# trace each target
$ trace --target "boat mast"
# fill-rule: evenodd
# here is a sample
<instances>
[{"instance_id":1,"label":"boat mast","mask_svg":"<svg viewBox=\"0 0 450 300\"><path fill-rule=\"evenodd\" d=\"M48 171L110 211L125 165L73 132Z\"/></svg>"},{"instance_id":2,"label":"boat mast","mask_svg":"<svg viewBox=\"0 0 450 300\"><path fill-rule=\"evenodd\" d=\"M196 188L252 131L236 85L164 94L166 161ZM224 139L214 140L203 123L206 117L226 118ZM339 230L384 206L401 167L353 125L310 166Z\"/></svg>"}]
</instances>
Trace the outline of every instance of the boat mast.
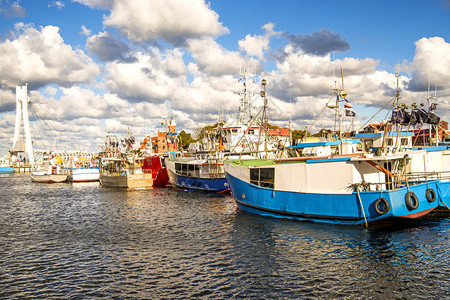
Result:
<instances>
[{"instance_id":1,"label":"boat mast","mask_svg":"<svg viewBox=\"0 0 450 300\"><path fill-rule=\"evenodd\" d=\"M342 89L338 89L335 81L335 87L333 91L336 95L335 122L334 130L336 131L336 120L338 121L339 131L339 139L342 139L342 122L341 115L340 102L339 97L343 98L344 100L347 94L344 90L344 89L343 69L341 65L341 79Z\"/></svg>"},{"instance_id":2,"label":"boat mast","mask_svg":"<svg viewBox=\"0 0 450 300\"><path fill-rule=\"evenodd\" d=\"M239 122L242 124L246 124L250 122L252 118L251 113L251 104L250 97L251 97L248 86L250 74L244 68L244 71L240 73L241 78L242 77L239 81L243 80L243 87L240 93L241 97L240 101L239 114Z\"/></svg>"},{"instance_id":3,"label":"boat mast","mask_svg":"<svg viewBox=\"0 0 450 300\"><path fill-rule=\"evenodd\" d=\"M268 148L267 148L268 128L268 124L267 107L268 99L267 101L266 90L266 86L267 82L266 79L262 79L261 82L262 85L264 90L262 92L261 90L261 95L264 99L264 106L262 118L263 118L264 130L265 130L264 135L264 146L266 157L267 159L267 154Z\"/></svg>"}]
</instances>

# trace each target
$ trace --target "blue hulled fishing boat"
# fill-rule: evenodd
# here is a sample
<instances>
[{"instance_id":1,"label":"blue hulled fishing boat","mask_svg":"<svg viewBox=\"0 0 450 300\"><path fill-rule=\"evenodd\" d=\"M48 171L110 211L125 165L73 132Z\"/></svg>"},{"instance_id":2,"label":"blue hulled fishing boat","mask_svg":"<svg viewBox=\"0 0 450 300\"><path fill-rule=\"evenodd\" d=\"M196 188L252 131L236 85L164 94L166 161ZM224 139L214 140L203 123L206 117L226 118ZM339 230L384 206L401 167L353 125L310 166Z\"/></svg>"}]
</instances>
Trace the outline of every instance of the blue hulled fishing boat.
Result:
<instances>
[{"instance_id":1,"label":"blue hulled fishing boat","mask_svg":"<svg viewBox=\"0 0 450 300\"><path fill-rule=\"evenodd\" d=\"M340 128L335 139L312 142L302 142L287 149L291 157L274 159L231 159L224 161L225 174L238 207L245 211L272 216L339 224L363 224L419 218L424 216L448 200L450 165L450 151L446 149L419 148L413 149L412 142L413 134L402 131L402 126L416 126L418 122L414 109L408 117L394 118L400 110L396 109L390 122L385 122L382 131L358 134L348 138L344 137ZM326 105L336 110L336 119L342 120L341 111L345 111L345 116L355 117L355 112L346 110L351 106L345 98L346 94L343 90L335 89L336 105ZM393 107L398 108L398 92L394 98ZM428 111L429 118L434 124L437 119ZM345 110L339 108L343 101Z\"/></svg>"},{"instance_id":2,"label":"blue hulled fishing boat","mask_svg":"<svg viewBox=\"0 0 450 300\"><path fill-rule=\"evenodd\" d=\"M256 115L252 111L252 94L249 87L248 73L244 72L242 76L243 89L240 94L242 98L240 100L239 116L225 121L219 120L218 125L209 132L201 143L191 144L190 152L179 156L171 155L166 161L169 179L172 186L180 190L222 193L229 191L229 186L225 177L223 166L223 160L227 157L253 158L259 155L269 156L271 151L281 145L286 147L290 142L289 130L287 128L276 131L271 131L266 127L255 124L258 116L265 117L265 110L267 103L264 91L256 94L264 99L264 104ZM264 79L262 83L265 88Z\"/></svg>"}]
</instances>

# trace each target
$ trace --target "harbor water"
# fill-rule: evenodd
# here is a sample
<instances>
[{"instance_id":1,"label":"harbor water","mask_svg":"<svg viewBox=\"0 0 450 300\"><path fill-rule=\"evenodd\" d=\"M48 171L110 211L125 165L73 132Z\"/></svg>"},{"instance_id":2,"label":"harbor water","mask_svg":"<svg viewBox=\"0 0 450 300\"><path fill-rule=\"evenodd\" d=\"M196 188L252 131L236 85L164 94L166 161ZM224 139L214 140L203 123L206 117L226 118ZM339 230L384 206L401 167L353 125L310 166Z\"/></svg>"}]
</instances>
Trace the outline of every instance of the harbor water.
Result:
<instances>
[{"instance_id":1,"label":"harbor water","mask_svg":"<svg viewBox=\"0 0 450 300\"><path fill-rule=\"evenodd\" d=\"M450 218L446 215L396 226L366 229L362 226L339 226L303 222L252 215L238 210L230 195L213 195L177 191L169 188L128 190L101 188L98 183L33 184L28 174L0 175L0 298L77 299L83 298L110 299L231 299L240 298L255 299L342 298L353 299L448 299L450 294L449 226Z\"/></svg>"}]
</instances>

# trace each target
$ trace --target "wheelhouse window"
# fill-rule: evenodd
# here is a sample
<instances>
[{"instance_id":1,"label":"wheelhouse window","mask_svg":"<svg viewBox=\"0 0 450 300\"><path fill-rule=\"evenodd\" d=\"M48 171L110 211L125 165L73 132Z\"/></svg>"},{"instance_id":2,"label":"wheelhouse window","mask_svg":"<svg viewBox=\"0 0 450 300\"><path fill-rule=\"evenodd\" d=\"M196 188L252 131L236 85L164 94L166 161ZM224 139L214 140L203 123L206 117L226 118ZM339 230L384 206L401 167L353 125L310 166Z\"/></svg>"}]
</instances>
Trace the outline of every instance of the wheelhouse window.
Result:
<instances>
[{"instance_id":1,"label":"wheelhouse window","mask_svg":"<svg viewBox=\"0 0 450 300\"><path fill-rule=\"evenodd\" d=\"M250 170L250 182L253 184L266 188L274 188L274 168L253 168L251 169Z\"/></svg>"},{"instance_id":2,"label":"wheelhouse window","mask_svg":"<svg viewBox=\"0 0 450 300\"><path fill-rule=\"evenodd\" d=\"M365 141L364 142L364 151L370 152L369 151L371 150L369 149L373 147L373 140L367 140Z\"/></svg>"}]
</instances>

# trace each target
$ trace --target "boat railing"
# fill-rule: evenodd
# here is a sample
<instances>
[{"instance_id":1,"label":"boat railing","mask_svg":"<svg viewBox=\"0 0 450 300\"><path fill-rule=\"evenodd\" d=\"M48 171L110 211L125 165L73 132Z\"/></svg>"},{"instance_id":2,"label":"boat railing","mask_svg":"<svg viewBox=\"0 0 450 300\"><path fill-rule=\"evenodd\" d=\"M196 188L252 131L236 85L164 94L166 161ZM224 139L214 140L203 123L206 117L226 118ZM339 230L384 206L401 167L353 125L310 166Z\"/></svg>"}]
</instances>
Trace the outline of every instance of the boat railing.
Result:
<instances>
[{"instance_id":1,"label":"boat railing","mask_svg":"<svg viewBox=\"0 0 450 300\"><path fill-rule=\"evenodd\" d=\"M406 174L406 181L404 176L402 179L393 180L386 182L367 182L363 180L362 182L352 185L355 192L359 190L360 192L367 191L388 191L395 190L401 188L406 187L437 180L443 182L450 181L450 171L437 172L433 171L434 172L418 172L410 173Z\"/></svg>"},{"instance_id":2,"label":"boat railing","mask_svg":"<svg viewBox=\"0 0 450 300\"><path fill-rule=\"evenodd\" d=\"M407 174L407 178L409 182L423 182L436 180L443 181L450 181L450 171L441 171L439 172L434 171L430 172L412 172Z\"/></svg>"}]
</instances>

